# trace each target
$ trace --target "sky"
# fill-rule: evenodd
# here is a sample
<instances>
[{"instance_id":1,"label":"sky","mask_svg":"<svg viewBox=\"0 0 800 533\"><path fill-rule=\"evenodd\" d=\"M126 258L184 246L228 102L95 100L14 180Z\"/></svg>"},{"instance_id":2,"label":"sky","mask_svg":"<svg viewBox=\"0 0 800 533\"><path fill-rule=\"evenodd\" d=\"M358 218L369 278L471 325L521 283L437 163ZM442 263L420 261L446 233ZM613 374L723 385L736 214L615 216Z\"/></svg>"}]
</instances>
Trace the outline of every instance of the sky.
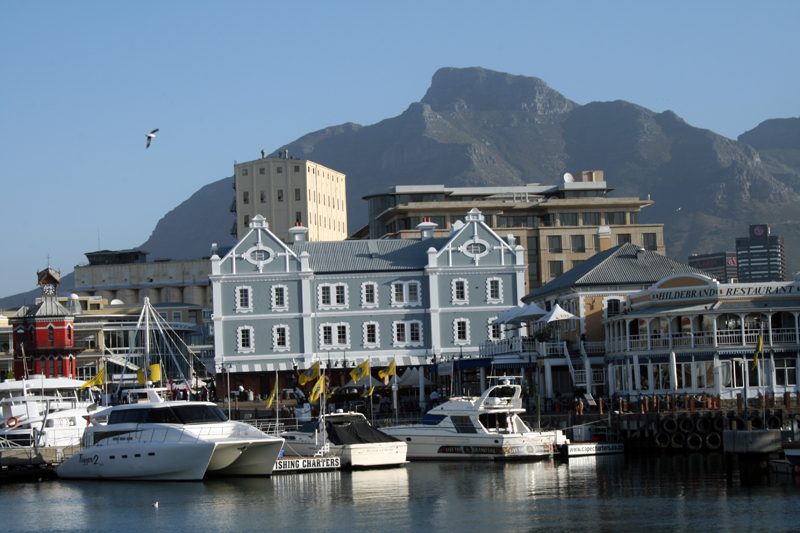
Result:
<instances>
[{"instance_id":1,"label":"sky","mask_svg":"<svg viewBox=\"0 0 800 533\"><path fill-rule=\"evenodd\" d=\"M0 197L3 229L0 234L0 298L36 288L36 272L50 265L65 275L86 262L86 252L136 248L147 240L160 219L203 186L232 175L234 161L250 161L308 133L347 122L369 125L398 115L425 95L435 71L443 67L477 67L538 78L574 102L625 100L658 112L672 110L687 122L733 139L768 119L800 116L800 42L797 38L800 1L759 2L723 1L418 1L383 2L367 1L142 1L137 2L4 0L0 4ZM145 134L159 127L150 149L145 149Z\"/></svg>"}]
</instances>

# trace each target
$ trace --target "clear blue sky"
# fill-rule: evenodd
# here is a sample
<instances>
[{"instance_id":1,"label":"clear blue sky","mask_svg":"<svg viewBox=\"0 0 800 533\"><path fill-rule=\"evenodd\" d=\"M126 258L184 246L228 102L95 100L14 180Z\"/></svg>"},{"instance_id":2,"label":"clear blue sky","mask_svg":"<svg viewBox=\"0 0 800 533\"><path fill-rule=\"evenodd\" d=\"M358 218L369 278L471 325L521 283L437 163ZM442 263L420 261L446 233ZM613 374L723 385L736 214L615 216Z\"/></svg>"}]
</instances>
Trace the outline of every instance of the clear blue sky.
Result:
<instances>
[{"instance_id":1,"label":"clear blue sky","mask_svg":"<svg viewBox=\"0 0 800 533\"><path fill-rule=\"evenodd\" d=\"M623 99L657 111L672 110L689 123L734 138L767 119L800 116L799 1L742 2L736 1L605 2L535 1L268 2L150 1L122 2L0 1L0 164L2 212L0 298L35 288L36 272L49 264L67 274L92 250L136 248L148 238L159 219L201 187L232 174L234 160L247 161L317 129L346 122L368 125L397 115L422 98L435 71L442 67L478 67L540 78L577 104ZM145 133L160 128L151 148L145 151Z\"/></svg>"}]
</instances>

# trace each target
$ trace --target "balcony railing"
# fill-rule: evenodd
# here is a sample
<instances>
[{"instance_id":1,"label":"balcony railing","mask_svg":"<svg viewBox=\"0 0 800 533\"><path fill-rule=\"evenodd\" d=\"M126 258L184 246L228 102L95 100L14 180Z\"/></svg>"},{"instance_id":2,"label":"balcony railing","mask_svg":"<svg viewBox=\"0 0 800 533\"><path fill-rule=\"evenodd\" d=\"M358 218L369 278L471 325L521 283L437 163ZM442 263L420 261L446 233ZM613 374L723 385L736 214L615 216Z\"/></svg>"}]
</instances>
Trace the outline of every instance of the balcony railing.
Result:
<instances>
[{"instance_id":1,"label":"balcony railing","mask_svg":"<svg viewBox=\"0 0 800 533\"><path fill-rule=\"evenodd\" d=\"M632 335L610 339L607 344L610 352L635 351L642 351L650 349L683 349L697 347L714 347L714 333L705 331L691 333L685 332L669 334L641 335ZM724 330L716 332L716 346L721 347L748 346L754 347L758 340L759 330L745 330L743 338L741 330ZM797 332L794 328L777 328L772 330L771 341L768 330L762 333L762 342L765 347L777 345L799 344Z\"/></svg>"},{"instance_id":2,"label":"balcony railing","mask_svg":"<svg viewBox=\"0 0 800 533\"><path fill-rule=\"evenodd\" d=\"M35 341L26 341L18 343L16 349L19 350L23 348L26 350L38 350L61 349L79 349L81 350L94 348L95 344L95 341L80 340L59 340L45 341L37 340Z\"/></svg>"}]
</instances>

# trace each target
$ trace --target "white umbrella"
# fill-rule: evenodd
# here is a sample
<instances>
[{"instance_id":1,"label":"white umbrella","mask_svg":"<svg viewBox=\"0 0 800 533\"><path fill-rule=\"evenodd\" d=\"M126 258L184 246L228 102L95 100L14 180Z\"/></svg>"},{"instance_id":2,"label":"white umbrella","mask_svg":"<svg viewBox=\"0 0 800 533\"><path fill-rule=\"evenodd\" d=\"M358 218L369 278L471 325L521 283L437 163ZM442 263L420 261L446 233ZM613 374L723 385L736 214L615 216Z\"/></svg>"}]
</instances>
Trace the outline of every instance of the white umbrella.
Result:
<instances>
[{"instance_id":1,"label":"white umbrella","mask_svg":"<svg viewBox=\"0 0 800 533\"><path fill-rule=\"evenodd\" d=\"M532 302L524 307L522 312L514 318L515 321L524 322L530 321L533 319L537 319L547 314L547 311L541 308L533 302Z\"/></svg>"},{"instance_id":2,"label":"white umbrella","mask_svg":"<svg viewBox=\"0 0 800 533\"><path fill-rule=\"evenodd\" d=\"M551 322L576 318L574 315L566 311L556 304L554 308L548 313L536 322L542 322L549 323Z\"/></svg>"},{"instance_id":3,"label":"white umbrella","mask_svg":"<svg viewBox=\"0 0 800 533\"><path fill-rule=\"evenodd\" d=\"M498 317L492 324L494 325L501 324L505 324L507 319L514 313L518 311L521 307L513 307L502 312Z\"/></svg>"}]
</instances>

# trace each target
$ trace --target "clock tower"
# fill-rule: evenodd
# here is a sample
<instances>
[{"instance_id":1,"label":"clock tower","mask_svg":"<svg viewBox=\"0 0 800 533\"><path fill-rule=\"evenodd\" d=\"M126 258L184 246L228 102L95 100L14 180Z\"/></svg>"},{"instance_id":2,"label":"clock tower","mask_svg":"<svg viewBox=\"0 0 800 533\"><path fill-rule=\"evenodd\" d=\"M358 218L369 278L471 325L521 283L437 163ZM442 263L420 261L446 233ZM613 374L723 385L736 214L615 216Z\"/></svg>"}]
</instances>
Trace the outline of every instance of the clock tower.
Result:
<instances>
[{"instance_id":1,"label":"clock tower","mask_svg":"<svg viewBox=\"0 0 800 533\"><path fill-rule=\"evenodd\" d=\"M47 377L76 377L76 356L85 349L74 344L74 315L58 302L57 289L60 282L60 272L49 267L37 273L37 279L42 292L41 301L32 306L24 306L9 320L13 333L14 355L14 372L18 379L33 375L43 375Z\"/></svg>"}]
</instances>

